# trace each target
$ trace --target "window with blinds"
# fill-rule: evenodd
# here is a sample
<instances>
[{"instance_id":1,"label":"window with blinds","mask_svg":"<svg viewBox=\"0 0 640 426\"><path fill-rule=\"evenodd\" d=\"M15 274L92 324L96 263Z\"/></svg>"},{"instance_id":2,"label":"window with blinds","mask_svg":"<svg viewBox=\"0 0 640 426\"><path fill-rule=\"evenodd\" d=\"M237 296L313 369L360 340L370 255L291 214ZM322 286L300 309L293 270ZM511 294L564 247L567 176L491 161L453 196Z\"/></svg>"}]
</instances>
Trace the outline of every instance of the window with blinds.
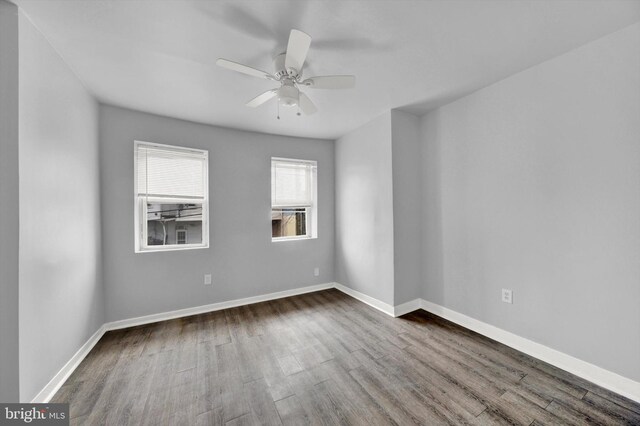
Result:
<instances>
[{"instance_id":1,"label":"window with blinds","mask_svg":"<svg viewBox=\"0 0 640 426\"><path fill-rule=\"evenodd\" d=\"M272 232L272 240L279 240L309 238L316 237L316 221L317 211L316 200L317 186L316 181L317 165L315 161L298 160L278 158L272 158L271 166Z\"/></svg>"},{"instance_id":2,"label":"window with blinds","mask_svg":"<svg viewBox=\"0 0 640 426\"><path fill-rule=\"evenodd\" d=\"M136 252L208 247L208 151L142 142L135 142L135 182Z\"/></svg>"}]
</instances>

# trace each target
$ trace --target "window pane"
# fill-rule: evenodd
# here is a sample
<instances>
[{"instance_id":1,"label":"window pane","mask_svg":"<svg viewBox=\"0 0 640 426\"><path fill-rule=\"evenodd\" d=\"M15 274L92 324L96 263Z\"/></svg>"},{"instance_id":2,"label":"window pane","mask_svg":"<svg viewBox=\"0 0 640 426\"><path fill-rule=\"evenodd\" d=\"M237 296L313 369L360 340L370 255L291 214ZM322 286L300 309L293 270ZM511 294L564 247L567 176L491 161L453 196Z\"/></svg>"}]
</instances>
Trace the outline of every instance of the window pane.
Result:
<instances>
[{"instance_id":1,"label":"window pane","mask_svg":"<svg viewBox=\"0 0 640 426\"><path fill-rule=\"evenodd\" d=\"M202 204L180 204L158 203L147 203L147 245L152 246L183 244L202 244L203 227Z\"/></svg>"},{"instance_id":2,"label":"window pane","mask_svg":"<svg viewBox=\"0 0 640 426\"><path fill-rule=\"evenodd\" d=\"M306 236L306 220L307 216L305 208L299 208L295 209L272 209L272 237L275 238L281 237Z\"/></svg>"}]
</instances>

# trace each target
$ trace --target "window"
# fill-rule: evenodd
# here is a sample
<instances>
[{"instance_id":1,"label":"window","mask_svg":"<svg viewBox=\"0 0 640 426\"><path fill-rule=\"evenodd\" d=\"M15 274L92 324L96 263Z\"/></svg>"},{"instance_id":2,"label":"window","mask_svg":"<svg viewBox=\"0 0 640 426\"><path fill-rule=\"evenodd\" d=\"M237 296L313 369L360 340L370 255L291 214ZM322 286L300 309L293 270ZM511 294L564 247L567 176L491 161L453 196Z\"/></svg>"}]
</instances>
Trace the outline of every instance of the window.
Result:
<instances>
[{"instance_id":1,"label":"window","mask_svg":"<svg viewBox=\"0 0 640 426\"><path fill-rule=\"evenodd\" d=\"M208 247L208 151L135 141L135 226L136 234L135 252L143 252Z\"/></svg>"},{"instance_id":2,"label":"window","mask_svg":"<svg viewBox=\"0 0 640 426\"><path fill-rule=\"evenodd\" d=\"M272 228L272 241L311 238L315 238L317 225L317 207L316 203L317 193L317 163L313 161L296 160L279 158L272 158L271 167L271 188L272 210L271 214Z\"/></svg>"},{"instance_id":3,"label":"window","mask_svg":"<svg viewBox=\"0 0 640 426\"><path fill-rule=\"evenodd\" d=\"M176 232L176 243L179 244L187 244L187 230L183 229L177 229Z\"/></svg>"}]
</instances>

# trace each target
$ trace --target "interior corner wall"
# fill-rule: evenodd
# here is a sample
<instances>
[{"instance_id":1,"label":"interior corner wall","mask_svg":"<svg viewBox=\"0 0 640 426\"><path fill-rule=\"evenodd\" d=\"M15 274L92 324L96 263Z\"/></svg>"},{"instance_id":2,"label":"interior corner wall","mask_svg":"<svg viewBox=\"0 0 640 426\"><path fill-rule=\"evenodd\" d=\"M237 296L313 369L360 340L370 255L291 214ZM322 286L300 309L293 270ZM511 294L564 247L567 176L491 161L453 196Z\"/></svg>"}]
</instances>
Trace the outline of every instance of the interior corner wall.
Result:
<instances>
[{"instance_id":1,"label":"interior corner wall","mask_svg":"<svg viewBox=\"0 0 640 426\"><path fill-rule=\"evenodd\" d=\"M393 205L393 246L394 268L394 304L398 305L422 297L423 282L422 271L422 244L421 233L423 222L421 184L421 150L420 119L416 116L409 113L392 109L391 114Z\"/></svg>"},{"instance_id":2,"label":"interior corner wall","mask_svg":"<svg viewBox=\"0 0 640 426\"><path fill-rule=\"evenodd\" d=\"M0 0L0 201L0 296L0 402L17 402L19 398L19 337L18 282L19 260L18 256L19 238L19 214L18 161L19 157L18 138L18 110L19 106L18 89L19 68L18 57L18 8L13 4Z\"/></svg>"},{"instance_id":3,"label":"interior corner wall","mask_svg":"<svg viewBox=\"0 0 640 426\"><path fill-rule=\"evenodd\" d=\"M640 381L640 200L640 22L508 78L427 114L423 119L423 207L427 223L424 231L426 299L637 381ZM513 289L513 305L500 302L501 288Z\"/></svg>"},{"instance_id":4,"label":"interior corner wall","mask_svg":"<svg viewBox=\"0 0 640 426\"><path fill-rule=\"evenodd\" d=\"M19 313L20 401L31 401L99 328L104 324L104 304L100 265L101 261L97 104L66 64L24 14L19 12L19 209L20 213L19 238Z\"/></svg>"},{"instance_id":5,"label":"interior corner wall","mask_svg":"<svg viewBox=\"0 0 640 426\"><path fill-rule=\"evenodd\" d=\"M394 305L394 254L392 160L391 113L387 112L361 127L338 139L335 144L336 190L336 242L335 247L336 269L336 281L346 286L390 305Z\"/></svg>"},{"instance_id":6,"label":"interior corner wall","mask_svg":"<svg viewBox=\"0 0 640 426\"><path fill-rule=\"evenodd\" d=\"M334 281L334 141L271 135L206 125L104 105L100 105L100 155L102 178L103 243L107 320L114 321L299 288ZM202 249L141 253L134 253L134 140L204 149L209 151L209 210L210 248ZM292 241L271 242L271 157L280 157L318 161L318 238ZM212 285L203 285L204 274L212 274ZM314 267L319 267L320 275L314 276Z\"/></svg>"},{"instance_id":7,"label":"interior corner wall","mask_svg":"<svg viewBox=\"0 0 640 426\"><path fill-rule=\"evenodd\" d=\"M441 201L442 199L440 146L438 135L438 121L440 110L435 110L423 116L420 121L420 135L422 139L421 152L421 177L420 181L422 225L420 229L422 256L421 260L423 285L422 294L423 299L442 305L444 304L443 263L443 242Z\"/></svg>"}]
</instances>

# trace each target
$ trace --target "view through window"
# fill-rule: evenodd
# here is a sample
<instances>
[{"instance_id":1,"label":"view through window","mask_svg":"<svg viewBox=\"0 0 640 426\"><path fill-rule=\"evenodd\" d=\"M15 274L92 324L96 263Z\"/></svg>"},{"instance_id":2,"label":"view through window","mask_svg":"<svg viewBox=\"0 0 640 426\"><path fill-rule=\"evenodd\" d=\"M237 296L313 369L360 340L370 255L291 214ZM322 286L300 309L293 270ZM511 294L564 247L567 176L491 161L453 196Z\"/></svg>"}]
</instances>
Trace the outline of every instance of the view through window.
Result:
<instances>
[{"instance_id":1,"label":"view through window","mask_svg":"<svg viewBox=\"0 0 640 426\"><path fill-rule=\"evenodd\" d=\"M208 194L207 186L208 174L208 151L162 145L136 142L135 148L136 162L136 230L137 234L136 251L145 251L204 247L208 246L207 218Z\"/></svg>"},{"instance_id":2,"label":"view through window","mask_svg":"<svg viewBox=\"0 0 640 426\"><path fill-rule=\"evenodd\" d=\"M315 237L316 185L317 163L313 161L273 158L271 168L272 210L271 214L272 228L272 236L273 240L311 237Z\"/></svg>"}]
</instances>

